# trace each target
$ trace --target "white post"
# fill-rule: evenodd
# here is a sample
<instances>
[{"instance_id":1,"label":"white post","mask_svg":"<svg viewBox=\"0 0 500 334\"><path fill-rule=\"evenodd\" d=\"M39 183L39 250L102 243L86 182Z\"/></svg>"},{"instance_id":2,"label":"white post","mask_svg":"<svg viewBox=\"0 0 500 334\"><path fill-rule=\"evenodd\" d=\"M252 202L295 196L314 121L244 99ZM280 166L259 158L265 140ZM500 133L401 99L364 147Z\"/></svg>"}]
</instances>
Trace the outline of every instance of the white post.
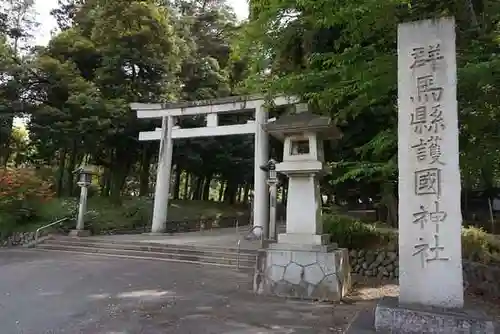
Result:
<instances>
[{"instance_id":1,"label":"white post","mask_svg":"<svg viewBox=\"0 0 500 334\"><path fill-rule=\"evenodd\" d=\"M398 31L398 157L399 179L399 260L400 303L419 304L442 307L463 307L463 282L461 244L461 212L460 205L461 183L459 166L458 127L456 87L455 23L453 18L442 18L400 24Z\"/></svg>"},{"instance_id":2,"label":"white post","mask_svg":"<svg viewBox=\"0 0 500 334\"><path fill-rule=\"evenodd\" d=\"M160 143L159 156L155 192L152 224L151 233L161 233L165 232L167 219L169 194L171 170L173 146L172 134L173 122L173 116L162 117L162 135Z\"/></svg>"},{"instance_id":3,"label":"white post","mask_svg":"<svg viewBox=\"0 0 500 334\"><path fill-rule=\"evenodd\" d=\"M267 187L267 173L259 168L268 162L269 153L268 152L268 135L264 128L264 124L267 122L268 114L263 105L255 109L255 138L254 161L254 194L253 198L254 202L253 208L254 212L253 217L253 225L262 227L254 229L254 234L258 236L264 231L264 236L267 236L269 195Z\"/></svg>"},{"instance_id":4,"label":"white post","mask_svg":"<svg viewBox=\"0 0 500 334\"><path fill-rule=\"evenodd\" d=\"M81 187L81 191L79 204L79 208L77 222L76 230L80 230L78 231L84 230L84 224L85 216L84 218L87 208L87 200L88 190L87 186L83 185Z\"/></svg>"},{"instance_id":5,"label":"white post","mask_svg":"<svg viewBox=\"0 0 500 334\"><path fill-rule=\"evenodd\" d=\"M269 192L270 190L270 211L269 232L269 239L273 240L277 240L277 234L276 217L277 195L277 182L271 182Z\"/></svg>"}]
</instances>

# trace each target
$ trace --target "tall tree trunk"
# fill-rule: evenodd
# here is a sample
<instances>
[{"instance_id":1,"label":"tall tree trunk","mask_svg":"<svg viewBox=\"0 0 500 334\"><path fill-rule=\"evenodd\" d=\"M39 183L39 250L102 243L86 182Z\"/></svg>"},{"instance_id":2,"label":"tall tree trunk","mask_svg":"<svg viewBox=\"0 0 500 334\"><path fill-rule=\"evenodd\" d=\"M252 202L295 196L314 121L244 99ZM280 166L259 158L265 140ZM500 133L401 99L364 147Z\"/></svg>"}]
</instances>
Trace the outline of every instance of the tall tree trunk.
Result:
<instances>
[{"instance_id":1,"label":"tall tree trunk","mask_svg":"<svg viewBox=\"0 0 500 334\"><path fill-rule=\"evenodd\" d=\"M107 167L105 167L104 171L101 178L101 196L103 197L107 197L110 195L111 179L111 172L109 168Z\"/></svg>"},{"instance_id":2,"label":"tall tree trunk","mask_svg":"<svg viewBox=\"0 0 500 334\"><path fill-rule=\"evenodd\" d=\"M212 176L210 175L205 178L203 188L202 194L202 198L204 201L208 201L210 197L210 189L212 178Z\"/></svg>"},{"instance_id":3,"label":"tall tree trunk","mask_svg":"<svg viewBox=\"0 0 500 334\"><path fill-rule=\"evenodd\" d=\"M388 215L388 224L393 227L398 227L398 204L397 199L395 193L394 185L390 182L386 182L382 187L382 203L386 206Z\"/></svg>"},{"instance_id":4,"label":"tall tree trunk","mask_svg":"<svg viewBox=\"0 0 500 334\"><path fill-rule=\"evenodd\" d=\"M125 170L115 170L111 173L110 184L110 198L113 203L120 203L121 197L121 193L126 177L126 172L123 171Z\"/></svg>"},{"instance_id":5,"label":"tall tree trunk","mask_svg":"<svg viewBox=\"0 0 500 334\"><path fill-rule=\"evenodd\" d=\"M10 146L8 148L7 146L4 156L4 162L3 166L6 168L14 152L13 151ZM17 156L19 157L19 153ZM17 168L17 164L16 162L16 166Z\"/></svg>"},{"instance_id":6,"label":"tall tree trunk","mask_svg":"<svg viewBox=\"0 0 500 334\"><path fill-rule=\"evenodd\" d=\"M115 153L112 165L111 174L110 198L113 203L119 204L121 201L121 194L131 167L136 157L130 154L128 150L124 148L120 149L122 150L117 150Z\"/></svg>"},{"instance_id":7,"label":"tall tree trunk","mask_svg":"<svg viewBox=\"0 0 500 334\"><path fill-rule=\"evenodd\" d=\"M465 4L468 10L469 10L471 22L474 28L478 28L479 25L477 17L472 0L465 0Z\"/></svg>"},{"instance_id":8,"label":"tall tree trunk","mask_svg":"<svg viewBox=\"0 0 500 334\"><path fill-rule=\"evenodd\" d=\"M189 174L186 170L185 175L184 184L183 195L183 199L185 200L189 199L189 191L190 177L191 179L190 172Z\"/></svg>"},{"instance_id":9,"label":"tall tree trunk","mask_svg":"<svg viewBox=\"0 0 500 334\"><path fill-rule=\"evenodd\" d=\"M495 234L495 221L493 209L492 204L493 198L489 196L488 196L487 202L488 201L489 216L491 225L491 229L490 233L493 234Z\"/></svg>"},{"instance_id":10,"label":"tall tree trunk","mask_svg":"<svg viewBox=\"0 0 500 334\"><path fill-rule=\"evenodd\" d=\"M395 195L394 194L390 194L389 199L389 203L388 208L391 219L390 225L393 227L398 228L398 203Z\"/></svg>"},{"instance_id":11,"label":"tall tree trunk","mask_svg":"<svg viewBox=\"0 0 500 334\"><path fill-rule=\"evenodd\" d=\"M195 188L192 199L195 200L201 200L202 198L202 194L204 177L200 176L198 177L197 178Z\"/></svg>"},{"instance_id":12,"label":"tall tree trunk","mask_svg":"<svg viewBox=\"0 0 500 334\"><path fill-rule=\"evenodd\" d=\"M181 181L182 169L180 165L178 163L175 167L175 178L173 188L173 198L174 200L178 200L180 197L180 185Z\"/></svg>"},{"instance_id":13,"label":"tall tree trunk","mask_svg":"<svg viewBox=\"0 0 500 334\"><path fill-rule=\"evenodd\" d=\"M66 194L69 196L73 196L74 185L74 180L75 180L74 176L75 174L74 172L76 168L77 154L78 154L77 149L77 144L75 139L72 144L72 148L70 154L69 162L66 171L66 179L67 177L66 186Z\"/></svg>"},{"instance_id":14,"label":"tall tree trunk","mask_svg":"<svg viewBox=\"0 0 500 334\"><path fill-rule=\"evenodd\" d=\"M197 177L195 174L191 173L190 177L189 194L188 199L193 199L196 191Z\"/></svg>"},{"instance_id":15,"label":"tall tree trunk","mask_svg":"<svg viewBox=\"0 0 500 334\"><path fill-rule=\"evenodd\" d=\"M224 197L222 196L224 196L225 188L225 184L226 182L222 180L220 181L220 185L218 197L218 202L222 202Z\"/></svg>"},{"instance_id":16,"label":"tall tree trunk","mask_svg":"<svg viewBox=\"0 0 500 334\"><path fill-rule=\"evenodd\" d=\"M240 185L238 185L236 196L236 202L240 203L241 202L242 194L242 186Z\"/></svg>"},{"instance_id":17,"label":"tall tree trunk","mask_svg":"<svg viewBox=\"0 0 500 334\"><path fill-rule=\"evenodd\" d=\"M237 182L230 180L228 180L227 186L225 191L224 194L224 202L231 203L229 204L234 204L235 202L236 194L238 187L238 186Z\"/></svg>"},{"instance_id":18,"label":"tall tree trunk","mask_svg":"<svg viewBox=\"0 0 500 334\"><path fill-rule=\"evenodd\" d=\"M67 150L68 149L64 148L59 151L59 163L58 168L56 186L57 190L57 194L58 198L63 196L64 186L64 176L66 160Z\"/></svg>"},{"instance_id":19,"label":"tall tree trunk","mask_svg":"<svg viewBox=\"0 0 500 334\"><path fill-rule=\"evenodd\" d=\"M130 167L130 165L126 163L119 167L115 166L111 172L110 179L110 190L109 195L112 202L117 204L121 203L121 197L122 193Z\"/></svg>"},{"instance_id":20,"label":"tall tree trunk","mask_svg":"<svg viewBox=\"0 0 500 334\"><path fill-rule=\"evenodd\" d=\"M243 200L242 202L245 204L248 204L250 189L250 185L249 183L245 183L244 187Z\"/></svg>"},{"instance_id":21,"label":"tall tree trunk","mask_svg":"<svg viewBox=\"0 0 500 334\"><path fill-rule=\"evenodd\" d=\"M151 162L153 155L153 150L151 149L151 145L147 144L143 147L142 152L140 172L139 180L140 184L139 189L139 196L146 196L150 194L149 189L150 172Z\"/></svg>"},{"instance_id":22,"label":"tall tree trunk","mask_svg":"<svg viewBox=\"0 0 500 334\"><path fill-rule=\"evenodd\" d=\"M5 115L0 118L0 166L5 167L7 166L8 161L10 154L10 147L13 122L14 117L11 115Z\"/></svg>"},{"instance_id":23,"label":"tall tree trunk","mask_svg":"<svg viewBox=\"0 0 500 334\"><path fill-rule=\"evenodd\" d=\"M46 159L47 165L51 166L55 164L56 158L56 151L52 151L50 155Z\"/></svg>"}]
</instances>

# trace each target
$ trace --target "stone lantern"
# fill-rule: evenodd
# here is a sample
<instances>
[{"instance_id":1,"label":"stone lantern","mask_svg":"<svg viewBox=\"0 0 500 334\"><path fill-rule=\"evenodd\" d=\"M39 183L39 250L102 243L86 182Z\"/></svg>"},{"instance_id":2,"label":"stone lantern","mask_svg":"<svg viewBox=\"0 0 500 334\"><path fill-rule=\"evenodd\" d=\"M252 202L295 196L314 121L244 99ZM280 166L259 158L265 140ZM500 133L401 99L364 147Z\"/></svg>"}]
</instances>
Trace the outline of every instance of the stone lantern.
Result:
<instances>
[{"instance_id":1,"label":"stone lantern","mask_svg":"<svg viewBox=\"0 0 500 334\"><path fill-rule=\"evenodd\" d=\"M78 180L77 184L81 187L87 187L91 185L92 181L92 177L95 173L88 167L81 167L75 171L78 175Z\"/></svg>"},{"instance_id":2,"label":"stone lantern","mask_svg":"<svg viewBox=\"0 0 500 334\"><path fill-rule=\"evenodd\" d=\"M321 208L322 204L319 183L319 178L325 173L323 141L339 139L341 134L329 117L317 115L307 110L307 105L298 105L295 111L281 117L265 126L268 133L284 142L283 162L276 164L276 171L288 177L288 191L286 207L286 232L278 235L277 242L272 244L260 253L253 289L258 293L334 301L340 300L350 286L350 271L347 249L340 249L334 244L330 244L329 236L324 234Z\"/></svg>"},{"instance_id":3,"label":"stone lantern","mask_svg":"<svg viewBox=\"0 0 500 334\"><path fill-rule=\"evenodd\" d=\"M79 237L86 236L90 236L90 231L84 229L84 217L87 210L87 206L88 188L92 182L92 178L95 174L93 170L90 166L83 166L74 171L78 178L77 184L81 187L79 206L77 221L76 229L70 231L70 236Z\"/></svg>"}]
</instances>

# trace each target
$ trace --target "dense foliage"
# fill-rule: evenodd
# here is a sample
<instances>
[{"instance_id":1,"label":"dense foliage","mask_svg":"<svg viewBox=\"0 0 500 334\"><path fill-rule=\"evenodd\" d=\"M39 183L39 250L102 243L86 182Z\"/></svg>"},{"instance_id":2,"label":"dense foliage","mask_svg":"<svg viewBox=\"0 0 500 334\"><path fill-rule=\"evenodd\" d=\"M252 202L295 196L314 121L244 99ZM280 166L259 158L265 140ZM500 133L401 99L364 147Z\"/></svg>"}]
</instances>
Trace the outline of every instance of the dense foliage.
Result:
<instances>
[{"instance_id":1,"label":"dense foliage","mask_svg":"<svg viewBox=\"0 0 500 334\"><path fill-rule=\"evenodd\" d=\"M42 179L32 170L26 169L4 169L0 171L0 230L4 229L8 229L13 226L26 224L37 220L40 209L46 202L51 200L54 196L50 182Z\"/></svg>"},{"instance_id":2,"label":"dense foliage","mask_svg":"<svg viewBox=\"0 0 500 334\"><path fill-rule=\"evenodd\" d=\"M60 6L52 12L59 25L60 31L53 36L47 46L21 47L30 45L29 36L32 32L33 3L28 0L9 0L8 10L2 12L0 30L0 133L0 166L43 166L51 168L55 177L55 189L59 197L75 195L74 169L83 162L99 166L99 193L119 203L121 195L150 195L154 181L155 162L158 150L158 142L142 143L137 140L139 131L154 129L155 123L138 121L128 106L130 102L150 102L207 99L232 95L245 70L245 62L231 58L231 43L237 28L235 13L222 1L179 1L175 2L76 0L60 1ZM247 199L251 184L252 137L206 138L202 140L177 140L174 152L175 177L174 198L207 199L211 196L217 200L218 193L213 195L214 181L220 190L220 198L232 203L244 195ZM23 139L16 138L11 130L14 117L28 117L29 144ZM192 126L201 123L203 119L189 118L181 120L182 125Z\"/></svg>"},{"instance_id":3,"label":"dense foliage","mask_svg":"<svg viewBox=\"0 0 500 334\"><path fill-rule=\"evenodd\" d=\"M364 0L351 2L330 0L306 1L254 0L252 4L252 20L245 28L245 36L238 48L250 61L254 74L247 79L251 88L273 92L285 91L303 96L320 112L331 114L344 133L343 139L330 154L333 170L329 183L335 187L337 197L354 192L358 197L378 197L387 208L389 221L397 222L397 109L397 24L402 22L447 15L455 16L457 24L458 87L461 157L463 188L469 191L482 189L491 197L499 179L498 158L498 120L500 116L500 60L498 56L500 36L500 5L499 1L479 0L460 1Z\"/></svg>"},{"instance_id":4,"label":"dense foliage","mask_svg":"<svg viewBox=\"0 0 500 334\"><path fill-rule=\"evenodd\" d=\"M500 4L494 0L440 1L387 0L373 1L302 0L298 1L251 0L249 20L241 23L224 1L184 0L165 1L151 0L62 0L52 14L57 19L59 30L46 46L32 46L32 36L36 28L32 0L0 0L0 48L0 166L38 167L46 179L54 178L54 191L60 198L77 194L73 172L79 164L88 163L99 167L98 185L93 191L117 204L125 196L151 196L159 143L138 141L138 132L160 126L150 121L138 121L128 103L208 99L246 93L283 93L303 96L315 111L331 115L344 133L343 139L325 152L333 171L323 180L323 192L340 203L378 203L385 211L383 218L393 225L397 223L396 52L397 24L404 21L454 14L457 24L461 162L463 188L468 192L481 189L487 199L494 196L500 174L498 121L500 117ZM172 194L174 198L246 202L252 187L253 141L250 136L175 140ZM27 132L12 126L15 117L28 117ZM203 119L185 117L180 126L194 126L203 123ZM279 145L271 144L275 157L279 159ZM467 212L468 201L463 202Z\"/></svg>"},{"instance_id":5,"label":"dense foliage","mask_svg":"<svg viewBox=\"0 0 500 334\"><path fill-rule=\"evenodd\" d=\"M358 250L365 249L387 249L393 251L397 251L398 247L398 239L396 230L389 228L382 228L376 224L370 224L348 216L336 214L329 214L325 217L324 224L324 230L331 236L331 241L336 243L341 247ZM463 259L486 264L492 263L500 264L500 241L480 228L471 227L463 228L461 234Z\"/></svg>"}]
</instances>

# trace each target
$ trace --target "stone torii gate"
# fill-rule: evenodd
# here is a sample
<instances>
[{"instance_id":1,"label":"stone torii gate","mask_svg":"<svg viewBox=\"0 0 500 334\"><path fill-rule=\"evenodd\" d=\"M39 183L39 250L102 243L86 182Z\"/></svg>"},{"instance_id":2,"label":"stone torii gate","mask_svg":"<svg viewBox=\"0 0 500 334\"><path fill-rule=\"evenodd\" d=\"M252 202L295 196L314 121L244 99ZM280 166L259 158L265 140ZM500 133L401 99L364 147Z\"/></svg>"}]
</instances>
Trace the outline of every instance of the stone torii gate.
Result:
<instances>
[{"instance_id":1,"label":"stone torii gate","mask_svg":"<svg viewBox=\"0 0 500 334\"><path fill-rule=\"evenodd\" d=\"M268 211L269 197L266 181L267 173L259 168L269 160L269 151L268 147L269 137L263 126L269 121L265 100L262 96L238 96L218 99L164 104L153 104L133 103L129 106L137 112L137 117L141 119L149 119L162 118L162 128L154 131L141 132L138 140L145 141L160 140L159 159L157 172L151 233L163 233L166 229L173 146L173 139L182 138L207 137L243 134L255 134L254 167L254 202L253 213L254 221L252 225L262 227L255 230L255 234L259 234L266 225L269 215ZM218 126L218 114L224 113L247 112L254 109L254 120L243 124L226 125ZM174 125L176 117L206 115L206 126L197 128L180 128ZM272 100L274 106L295 104L300 101L294 97L277 97Z\"/></svg>"}]
</instances>

